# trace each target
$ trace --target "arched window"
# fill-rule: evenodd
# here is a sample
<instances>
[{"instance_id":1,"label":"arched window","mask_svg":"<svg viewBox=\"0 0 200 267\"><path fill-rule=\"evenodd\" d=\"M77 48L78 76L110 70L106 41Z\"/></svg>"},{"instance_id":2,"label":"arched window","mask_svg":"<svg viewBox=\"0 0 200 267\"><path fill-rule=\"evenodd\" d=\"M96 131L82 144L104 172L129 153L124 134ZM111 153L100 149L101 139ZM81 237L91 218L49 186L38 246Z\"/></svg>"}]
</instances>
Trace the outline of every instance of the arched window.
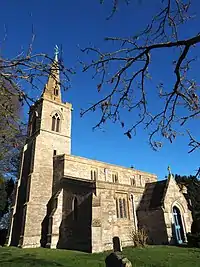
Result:
<instances>
[{"instance_id":1,"label":"arched window","mask_svg":"<svg viewBox=\"0 0 200 267\"><path fill-rule=\"evenodd\" d=\"M174 229L175 234L175 238L176 242L180 244L184 242L185 242L185 236L183 224L181 213L178 207L176 206L174 206L173 209L174 228L173 231Z\"/></svg>"},{"instance_id":2,"label":"arched window","mask_svg":"<svg viewBox=\"0 0 200 267\"><path fill-rule=\"evenodd\" d=\"M52 116L52 131L60 132L60 118L58 114L56 112L56 114Z\"/></svg>"},{"instance_id":3,"label":"arched window","mask_svg":"<svg viewBox=\"0 0 200 267\"><path fill-rule=\"evenodd\" d=\"M73 212L73 220L76 221L78 220L78 202L76 197L74 197L73 202L73 208L72 206Z\"/></svg>"}]
</instances>

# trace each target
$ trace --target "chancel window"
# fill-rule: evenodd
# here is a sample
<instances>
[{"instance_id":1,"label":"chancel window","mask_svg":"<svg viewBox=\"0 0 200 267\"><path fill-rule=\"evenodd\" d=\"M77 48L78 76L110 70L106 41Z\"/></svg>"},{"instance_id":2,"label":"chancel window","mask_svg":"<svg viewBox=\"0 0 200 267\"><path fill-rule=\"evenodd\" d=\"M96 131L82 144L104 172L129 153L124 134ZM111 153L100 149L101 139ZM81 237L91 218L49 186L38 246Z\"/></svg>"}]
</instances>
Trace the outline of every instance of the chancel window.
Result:
<instances>
[{"instance_id":1,"label":"chancel window","mask_svg":"<svg viewBox=\"0 0 200 267\"><path fill-rule=\"evenodd\" d=\"M56 114L52 116L52 131L60 132L60 118L58 114L56 112Z\"/></svg>"},{"instance_id":2,"label":"chancel window","mask_svg":"<svg viewBox=\"0 0 200 267\"><path fill-rule=\"evenodd\" d=\"M114 183L118 183L119 182L118 178L118 174L116 173L112 173L112 182Z\"/></svg>"},{"instance_id":3,"label":"chancel window","mask_svg":"<svg viewBox=\"0 0 200 267\"><path fill-rule=\"evenodd\" d=\"M91 169L91 180L96 181L97 179L97 170L95 169Z\"/></svg>"},{"instance_id":4,"label":"chancel window","mask_svg":"<svg viewBox=\"0 0 200 267\"><path fill-rule=\"evenodd\" d=\"M116 201L116 212L117 218L127 218L127 210L126 199L124 198L117 198Z\"/></svg>"}]
</instances>

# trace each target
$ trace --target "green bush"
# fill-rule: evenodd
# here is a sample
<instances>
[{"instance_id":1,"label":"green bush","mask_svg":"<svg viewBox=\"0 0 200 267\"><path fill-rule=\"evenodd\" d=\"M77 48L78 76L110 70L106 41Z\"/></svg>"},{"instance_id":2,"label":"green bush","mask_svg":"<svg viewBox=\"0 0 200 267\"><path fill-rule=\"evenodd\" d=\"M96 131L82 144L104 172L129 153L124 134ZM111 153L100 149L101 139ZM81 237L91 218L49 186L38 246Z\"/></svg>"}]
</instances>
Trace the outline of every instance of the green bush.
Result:
<instances>
[{"instance_id":1,"label":"green bush","mask_svg":"<svg viewBox=\"0 0 200 267\"><path fill-rule=\"evenodd\" d=\"M200 233L193 233L195 234L191 233L189 233L187 234L188 246L191 247L195 247L200 248Z\"/></svg>"}]
</instances>

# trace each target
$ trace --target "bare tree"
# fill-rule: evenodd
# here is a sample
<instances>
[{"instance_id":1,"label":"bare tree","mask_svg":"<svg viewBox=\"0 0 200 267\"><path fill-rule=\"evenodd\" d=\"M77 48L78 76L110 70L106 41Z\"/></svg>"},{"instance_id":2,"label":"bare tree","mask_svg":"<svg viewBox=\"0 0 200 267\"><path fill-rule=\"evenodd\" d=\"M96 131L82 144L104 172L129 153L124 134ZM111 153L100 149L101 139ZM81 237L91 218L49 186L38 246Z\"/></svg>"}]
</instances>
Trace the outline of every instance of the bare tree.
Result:
<instances>
[{"instance_id":1,"label":"bare tree","mask_svg":"<svg viewBox=\"0 0 200 267\"><path fill-rule=\"evenodd\" d=\"M93 69L95 77L99 78L97 88L100 100L81 112L82 116L90 111L101 110L101 118L94 128L99 127L108 120L119 121L124 129L124 134L130 138L135 134L138 127L142 125L149 131L149 142L153 149L157 149L162 146L161 137L167 138L171 143L180 132L176 128L181 129L185 127L186 123L193 119L198 118L200 114L199 87L196 80L192 78L191 69L196 61L198 54L197 46L200 42L200 34L199 32L187 39L181 39L180 28L187 25L194 17L190 12L193 0L157 0L152 3L160 8L157 14L154 14L146 27L139 33L131 33L131 37L106 37L105 40L109 42L114 42L113 51L108 52L104 52L95 47L87 47L81 51L88 53L93 53L91 61L82 63L84 72ZM153 111L149 104L149 96L151 96L146 85L151 76L149 69L153 65L152 53L158 53L159 50L165 53L170 53L173 49L172 72L174 79L174 84L164 84L160 81L154 91L159 98L163 108L157 112ZM190 139L189 144L191 152L200 147L200 142L194 138L190 130L186 129ZM123 109L133 113L133 118L132 125L127 125L121 115ZM113 16L116 11L120 1L113 0L113 9L109 18ZM105 95L105 87L110 91ZM127 4L132 1L124 0L123 2ZM191 50L195 55L191 57Z\"/></svg>"}]
</instances>

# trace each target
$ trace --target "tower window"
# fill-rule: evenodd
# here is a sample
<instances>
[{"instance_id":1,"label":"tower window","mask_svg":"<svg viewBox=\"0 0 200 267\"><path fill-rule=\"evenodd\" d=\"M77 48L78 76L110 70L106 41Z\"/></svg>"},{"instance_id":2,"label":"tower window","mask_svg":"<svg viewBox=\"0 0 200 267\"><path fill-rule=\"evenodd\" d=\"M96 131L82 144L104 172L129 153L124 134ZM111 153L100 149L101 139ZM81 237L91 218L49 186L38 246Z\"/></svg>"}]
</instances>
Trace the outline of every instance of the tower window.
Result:
<instances>
[{"instance_id":1,"label":"tower window","mask_svg":"<svg viewBox=\"0 0 200 267\"><path fill-rule=\"evenodd\" d=\"M52 118L52 131L60 132L60 118L58 114L56 113Z\"/></svg>"},{"instance_id":2,"label":"tower window","mask_svg":"<svg viewBox=\"0 0 200 267\"><path fill-rule=\"evenodd\" d=\"M56 157L57 152L55 149L53 152L54 157L55 155Z\"/></svg>"}]
</instances>

